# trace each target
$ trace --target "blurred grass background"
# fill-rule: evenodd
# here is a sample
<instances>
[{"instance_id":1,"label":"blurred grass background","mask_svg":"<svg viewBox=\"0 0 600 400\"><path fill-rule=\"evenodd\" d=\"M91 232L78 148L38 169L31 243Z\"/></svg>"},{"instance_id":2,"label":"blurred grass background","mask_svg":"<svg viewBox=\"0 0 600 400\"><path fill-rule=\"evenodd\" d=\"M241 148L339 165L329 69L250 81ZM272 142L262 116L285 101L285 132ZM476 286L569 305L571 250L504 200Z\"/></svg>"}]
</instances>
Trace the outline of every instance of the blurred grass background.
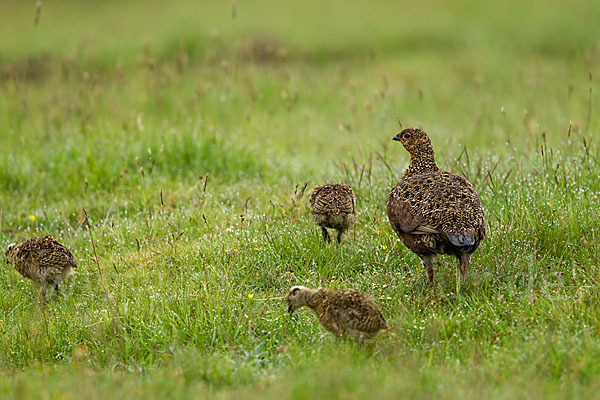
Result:
<instances>
[{"instance_id":1,"label":"blurred grass background","mask_svg":"<svg viewBox=\"0 0 600 400\"><path fill-rule=\"evenodd\" d=\"M598 235L600 195L598 131L600 59L600 4L587 1L509 1L501 3L470 1L371 2L83 1L42 2L37 26L35 2L0 1L0 245L36 235L52 234L72 249L82 268L43 309L36 302L36 288L7 266L0 273L0 370L0 392L7 397L98 398L113 394L125 398L198 397L399 397L572 397L593 396L599 381ZM486 211L489 235L476 254L466 285L457 287L454 260L442 258L436 268L440 281L430 289L417 259L398 242L388 225L384 207L388 192L407 166L408 154L390 139L399 130L397 121L429 131L440 166L468 177L478 189ZM292 284L358 288L379 303L393 330L363 348L326 336L308 311L289 318L278 299ZM355 190L361 218L341 249L321 243L306 207L308 190L326 180L346 180ZM81 209L87 207L100 260L98 270Z\"/></svg>"}]
</instances>

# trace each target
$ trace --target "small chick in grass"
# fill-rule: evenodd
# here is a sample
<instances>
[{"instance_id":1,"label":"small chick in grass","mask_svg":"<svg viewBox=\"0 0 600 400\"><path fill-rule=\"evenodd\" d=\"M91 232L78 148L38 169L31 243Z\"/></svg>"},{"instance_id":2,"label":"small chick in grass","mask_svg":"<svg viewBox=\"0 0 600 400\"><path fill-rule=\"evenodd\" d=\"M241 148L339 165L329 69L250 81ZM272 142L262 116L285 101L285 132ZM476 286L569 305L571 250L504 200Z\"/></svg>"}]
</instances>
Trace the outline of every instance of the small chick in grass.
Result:
<instances>
[{"instance_id":1,"label":"small chick in grass","mask_svg":"<svg viewBox=\"0 0 600 400\"><path fill-rule=\"evenodd\" d=\"M290 314L299 308L307 306L313 309L323 327L338 337L346 336L361 341L372 338L381 330L388 329L386 321L379 309L364 295L353 289L331 290L324 288L312 289L302 286L294 286L289 291L286 298Z\"/></svg>"},{"instance_id":2,"label":"small chick in grass","mask_svg":"<svg viewBox=\"0 0 600 400\"><path fill-rule=\"evenodd\" d=\"M51 236L44 236L32 238L20 243L13 243L8 246L6 252L6 257L7 263L11 264L21 275L32 280L41 287L39 295L40 303L45 300L47 285L52 285L58 294L59 289L58 285L65 279L73 273L73 269L78 267L71 252Z\"/></svg>"},{"instance_id":3,"label":"small chick in grass","mask_svg":"<svg viewBox=\"0 0 600 400\"><path fill-rule=\"evenodd\" d=\"M326 228L336 229L338 233L337 238L338 245L342 240L342 236L355 222L357 218L356 205L355 199L351 187L343 183L329 183L315 187L310 197L310 208L313 219L317 225L321 227L323 235L325 241L329 242L332 241Z\"/></svg>"}]
</instances>

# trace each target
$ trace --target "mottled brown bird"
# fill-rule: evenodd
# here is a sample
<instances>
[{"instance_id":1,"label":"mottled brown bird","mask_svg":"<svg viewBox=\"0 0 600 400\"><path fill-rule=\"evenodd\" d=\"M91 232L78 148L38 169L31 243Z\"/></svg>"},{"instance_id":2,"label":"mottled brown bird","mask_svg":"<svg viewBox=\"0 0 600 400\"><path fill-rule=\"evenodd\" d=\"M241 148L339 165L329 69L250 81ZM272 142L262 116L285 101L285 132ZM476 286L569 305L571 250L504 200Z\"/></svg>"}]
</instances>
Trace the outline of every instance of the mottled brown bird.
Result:
<instances>
[{"instance_id":1,"label":"mottled brown bird","mask_svg":"<svg viewBox=\"0 0 600 400\"><path fill-rule=\"evenodd\" d=\"M32 238L20 243L13 243L8 246L6 252L6 256L7 262L13 266L21 275L32 280L37 284L41 286L39 295L39 299L43 302L45 298L47 285L52 285L57 293L59 289L58 285L71 274L77 266L73 256L70 251L51 236L45 236Z\"/></svg>"},{"instance_id":2,"label":"mottled brown bird","mask_svg":"<svg viewBox=\"0 0 600 400\"><path fill-rule=\"evenodd\" d=\"M347 336L360 341L374 337L380 330L388 328L385 318L379 310L367 297L353 289L331 290L323 288L313 289L302 286L294 286L289 291L286 297L289 313L301 307L307 306L313 309L323 327L328 331L339 337Z\"/></svg>"},{"instance_id":3,"label":"mottled brown bird","mask_svg":"<svg viewBox=\"0 0 600 400\"><path fill-rule=\"evenodd\" d=\"M484 213L480 199L471 183L461 176L438 169L434 157L434 151L429 138L425 132L419 129L405 129L392 139L400 141L410 154L410 164L400 180L391 190L387 203L387 212L390 225L407 247L419 256L425 268L430 282L434 280L433 260L436 254L452 254L460 260L461 281L464 282L471 257L485 235Z\"/></svg>"},{"instance_id":4,"label":"mottled brown bird","mask_svg":"<svg viewBox=\"0 0 600 400\"><path fill-rule=\"evenodd\" d=\"M338 233L337 237L338 245L342 240L342 236L355 222L357 218L355 199L351 187L343 183L329 183L315 187L310 197L310 208L313 219L317 225L321 227L323 235L325 241L332 241L326 228L336 229Z\"/></svg>"}]
</instances>

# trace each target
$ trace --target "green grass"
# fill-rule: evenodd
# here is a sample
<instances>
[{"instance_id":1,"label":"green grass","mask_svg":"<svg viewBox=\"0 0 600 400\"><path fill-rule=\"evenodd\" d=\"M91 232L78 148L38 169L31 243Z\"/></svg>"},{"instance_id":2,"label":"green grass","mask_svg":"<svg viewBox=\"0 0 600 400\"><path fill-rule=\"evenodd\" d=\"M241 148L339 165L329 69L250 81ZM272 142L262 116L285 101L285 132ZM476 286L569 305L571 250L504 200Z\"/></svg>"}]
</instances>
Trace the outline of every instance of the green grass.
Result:
<instances>
[{"instance_id":1,"label":"green grass","mask_svg":"<svg viewBox=\"0 0 600 400\"><path fill-rule=\"evenodd\" d=\"M595 396L600 382L600 245L600 99L597 82L600 77L600 6L588 1L511 1L496 5L468 0L448 3L434 0L411 4L332 2L238 2L234 19L229 2L89 2L85 1L43 2L38 26L34 25L35 4L4 2L0 38L0 246L35 235L53 234L72 250L81 268L43 308L37 302L37 288L6 265L0 274L0 397L7 398L188 398L353 398L483 398L555 398ZM418 259L401 244L388 225L384 206L389 190L407 166L408 153L390 138L398 131L397 119L405 126L419 126L430 133L440 166L468 177L478 190L486 212L488 235L475 255L465 285L459 286L454 258L438 259L435 287L430 287ZM294 284L359 289L382 308L392 329L362 347L324 333L308 309L290 318L280 297ZM342 246L325 245L306 208L310 188L325 181L347 181L354 189L360 216ZM90 216L91 233L84 222L83 207Z\"/></svg>"}]
</instances>

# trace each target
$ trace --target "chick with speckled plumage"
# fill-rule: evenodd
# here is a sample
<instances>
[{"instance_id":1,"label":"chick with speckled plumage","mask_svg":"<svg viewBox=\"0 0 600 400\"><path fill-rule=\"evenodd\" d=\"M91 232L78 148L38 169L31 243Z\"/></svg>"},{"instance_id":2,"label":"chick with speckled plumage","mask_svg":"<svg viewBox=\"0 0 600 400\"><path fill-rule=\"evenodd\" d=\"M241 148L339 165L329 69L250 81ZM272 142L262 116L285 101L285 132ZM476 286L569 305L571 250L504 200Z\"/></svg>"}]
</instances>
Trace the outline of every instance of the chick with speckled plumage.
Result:
<instances>
[{"instance_id":1,"label":"chick with speckled plumage","mask_svg":"<svg viewBox=\"0 0 600 400\"><path fill-rule=\"evenodd\" d=\"M386 208L390 225L405 245L413 252L419 256L425 268L430 282L434 282L433 258L439 254L453 254L460 262L461 280L464 284L471 257L485 236L486 232L483 209L480 199L473 186L468 180L458 175L440 170L435 161L434 152L430 139L426 133L419 129L405 129L392 139L401 142L410 155L410 163L400 180L392 189L389 195Z\"/></svg>"},{"instance_id":2,"label":"chick with speckled plumage","mask_svg":"<svg viewBox=\"0 0 600 400\"><path fill-rule=\"evenodd\" d=\"M314 188L310 197L310 208L313 219L317 225L321 227L324 240L330 242L331 240L327 228L334 229L338 231L337 240L339 245L342 240L342 235L351 228L356 221L357 217L355 198L351 187L343 183L327 183Z\"/></svg>"},{"instance_id":3,"label":"chick with speckled plumage","mask_svg":"<svg viewBox=\"0 0 600 400\"><path fill-rule=\"evenodd\" d=\"M307 306L315 312L321 325L328 331L339 337L348 337L361 341L372 338L382 329L388 329L386 321L379 309L364 295L353 289L331 290L323 288L313 289L302 286L294 286L289 291L286 297L289 312L292 313L299 308Z\"/></svg>"},{"instance_id":4,"label":"chick with speckled plumage","mask_svg":"<svg viewBox=\"0 0 600 400\"><path fill-rule=\"evenodd\" d=\"M8 246L5 254L8 265L10 264L23 276L30 279L40 286L39 299L41 303L45 300L46 290L48 285L52 285L57 293L59 289L58 285L65 279L72 274L77 265L70 251L56 240L50 236L32 238L20 243L13 243Z\"/></svg>"}]
</instances>

